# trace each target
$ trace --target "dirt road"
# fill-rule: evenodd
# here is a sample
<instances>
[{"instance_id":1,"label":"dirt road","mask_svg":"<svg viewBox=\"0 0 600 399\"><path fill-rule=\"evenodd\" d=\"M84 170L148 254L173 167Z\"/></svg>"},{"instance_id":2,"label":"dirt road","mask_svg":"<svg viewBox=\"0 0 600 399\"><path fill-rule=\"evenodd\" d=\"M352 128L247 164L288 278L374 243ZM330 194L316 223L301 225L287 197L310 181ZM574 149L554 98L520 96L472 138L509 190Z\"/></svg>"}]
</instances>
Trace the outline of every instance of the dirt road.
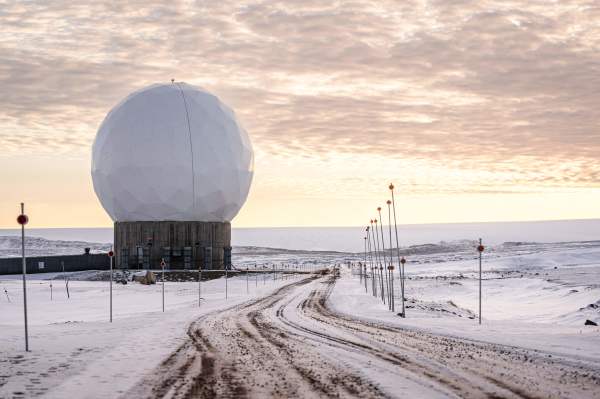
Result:
<instances>
[{"instance_id":1,"label":"dirt road","mask_svg":"<svg viewBox=\"0 0 600 399\"><path fill-rule=\"evenodd\" d=\"M128 393L125 397L173 398L296 397L300 398L329 397L498 398L600 398L600 369L596 366L525 349L486 343L369 323L337 314L328 308L327 299L336 282L335 275L309 277L283 287L270 296L200 318L189 327L189 340L161 364L159 368Z\"/></svg>"}]
</instances>

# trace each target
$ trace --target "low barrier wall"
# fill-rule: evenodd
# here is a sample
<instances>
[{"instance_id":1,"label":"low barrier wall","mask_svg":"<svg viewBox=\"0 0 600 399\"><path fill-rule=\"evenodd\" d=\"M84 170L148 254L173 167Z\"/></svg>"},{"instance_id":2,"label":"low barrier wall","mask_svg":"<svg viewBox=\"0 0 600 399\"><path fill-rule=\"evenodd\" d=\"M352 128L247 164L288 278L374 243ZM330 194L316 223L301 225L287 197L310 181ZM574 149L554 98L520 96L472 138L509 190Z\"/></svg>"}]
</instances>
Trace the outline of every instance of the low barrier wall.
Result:
<instances>
[{"instance_id":1,"label":"low barrier wall","mask_svg":"<svg viewBox=\"0 0 600 399\"><path fill-rule=\"evenodd\" d=\"M91 270L108 270L110 267L110 258L105 254L83 254L79 255L60 255L52 256L30 257L26 258L26 263L27 273L37 273L60 272L64 271L69 272ZM0 274L18 274L22 273L22 260L19 256L14 258L0 258Z\"/></svg>"}]
</instances>

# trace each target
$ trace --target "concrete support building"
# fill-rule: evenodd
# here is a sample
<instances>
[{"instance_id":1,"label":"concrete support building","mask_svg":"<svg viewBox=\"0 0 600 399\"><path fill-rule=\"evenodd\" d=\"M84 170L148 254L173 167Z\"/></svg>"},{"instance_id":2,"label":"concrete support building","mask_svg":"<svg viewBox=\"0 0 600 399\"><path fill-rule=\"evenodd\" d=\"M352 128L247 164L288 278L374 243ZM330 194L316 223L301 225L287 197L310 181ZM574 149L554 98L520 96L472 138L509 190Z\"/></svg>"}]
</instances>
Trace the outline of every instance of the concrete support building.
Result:
<instances>
[{"instance_id":1,"label":"concrete support building","mask_svg":"<svg viewBox=\"0 0 600 399\"><path fill-rule=\"evenodd\" d=\"M117 255L116 263L117 267L127 269L147 269L156 268L164 259L167 269L220 269L231 266L231 227L229 222L188 222L162 221L160 222L116 222L114 228L115 251Z\"/></svg>"}]
</instances>

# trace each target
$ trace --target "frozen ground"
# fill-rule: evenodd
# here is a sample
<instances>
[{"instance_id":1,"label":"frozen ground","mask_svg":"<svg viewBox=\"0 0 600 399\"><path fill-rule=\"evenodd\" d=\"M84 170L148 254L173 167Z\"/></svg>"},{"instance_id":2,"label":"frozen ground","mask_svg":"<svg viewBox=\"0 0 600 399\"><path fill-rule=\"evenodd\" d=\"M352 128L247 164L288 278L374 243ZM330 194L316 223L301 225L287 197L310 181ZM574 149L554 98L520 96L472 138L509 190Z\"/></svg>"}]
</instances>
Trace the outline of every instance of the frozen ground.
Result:
<instances>
[{"instance_id":1,"label":"frozen ground","mask_svg":"<svg viewBox=\"0 0 600 399\"><path fill-rule=\"evenodd\" d=\"M153 369L185 340L188 324L203 314L230 307L256 297L265 295L289 281L266 279L261 275L252 276L248 281L243 277L229 278L228 283L228 299L225 299L225 278L202 283L202 305L198 307L198 283L165 283L166 311L162 313L161 284L146 286L135 283L125 285L113 284L114 304L114 323L109 323L108 282L69 281L70 299L66 294L63 280L45 280L56 276L38 274L30 276L28 287L30 353L24 352L21 282L17 276L0 276L0 377L0 398L37 396L43 393L46 397L59 398L74 397L111 398L127 391L134 383ZM53 283L53 301L50 300L50 287ZM3 289L8 291L10 299L9 303Z\"/></svg>"},{"instance_id":2,"label":"frozen ground","mask_svg":"<svg viewBox=\"0 0 600 399\"><path fill-rule=\"evenodd\" d=\"M22 313L19 276L0 276L0 398L42 395L49 397L335 397L600 397L600 327L584 326L585 319L600 322L600 241L557 243L507 243L489 246L484 255L483 325L477 325L477 264L473 241L455 241L430 245L417 245L401 250L407 258L407 318L401 319L372 294L372 279L367 279L367 292L356 271L345 264L364 260L364 254L281 250L252 247L237 247L234 260L238 268L287 265L299 269L321 265L341 265L340 277L299 275L287 280L249 280L247 294L244 276L229 279L229 299L225 300L224 278L203 283L203 305L198 309L196 283L166 283L166 313L161 312L161 286L114 285L115 323L108 323L108 283L99 281L70 281L71 299L66 298L64 282L52 275L32 275L29 286L31 353L23 353ZM396 312L400 306L399 286L396 273ZM53 298L50 302L50 281L53 285Z\"/></svg>"}]
</instances>

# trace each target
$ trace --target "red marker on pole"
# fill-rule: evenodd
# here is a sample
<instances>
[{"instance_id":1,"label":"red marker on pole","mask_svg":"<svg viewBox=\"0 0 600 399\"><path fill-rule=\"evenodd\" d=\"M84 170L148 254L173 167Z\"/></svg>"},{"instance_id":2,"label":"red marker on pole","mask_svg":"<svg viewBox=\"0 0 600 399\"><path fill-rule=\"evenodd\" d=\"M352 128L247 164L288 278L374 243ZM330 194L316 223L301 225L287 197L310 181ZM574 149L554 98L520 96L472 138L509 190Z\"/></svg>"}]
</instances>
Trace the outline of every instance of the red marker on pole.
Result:
<instances>
[{"instance_id":1,"label":"red marker on pole","mask_svg":"<svg viewBox=\"0 0 600 399\"><path fill-rule=\"evenodd\" d=\"M25 226L28 222L28 216L24 212L24 203L21 203L21 214L17 217L17 221L20 226L21 224L22 236L22 270L23 290L24 312L25 341L26 352L29 351L28 338L28 322L27 307L26 284L26 273L27 275L26 267L25 244Z\"/></svg>"}]
</instances>

